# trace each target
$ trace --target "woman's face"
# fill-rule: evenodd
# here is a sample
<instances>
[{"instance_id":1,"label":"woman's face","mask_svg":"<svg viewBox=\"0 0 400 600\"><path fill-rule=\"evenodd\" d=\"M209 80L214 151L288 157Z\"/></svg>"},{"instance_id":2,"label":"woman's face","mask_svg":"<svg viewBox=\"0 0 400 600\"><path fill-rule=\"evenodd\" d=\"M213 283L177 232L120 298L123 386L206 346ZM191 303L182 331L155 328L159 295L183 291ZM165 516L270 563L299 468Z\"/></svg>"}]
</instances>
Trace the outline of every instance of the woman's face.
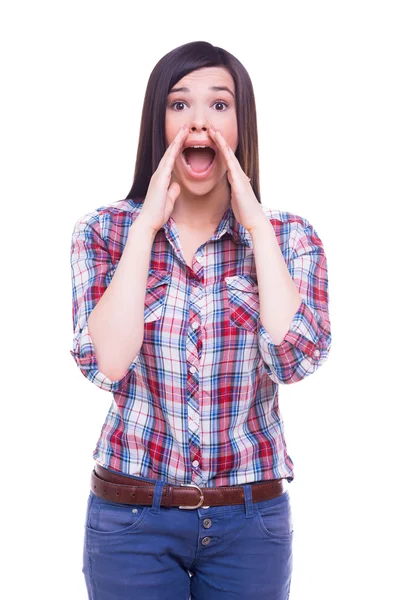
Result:
<instances>
[{"instance_id":1,"label":"woman's face","mask_svg":"<svg viewBox=\"0 0 400 600\"><path fill-rule=\"evenodd\" d=\"M209 133L210 125L218 128L231 148L235 153L238 143L238 137L235 98L235 88L233 79L229 71L222 67L207 67L189 73L176 83L167 97L166 115L165 122L167 147L171 143L177 134L180 127L186 123L189 130L183 145L208 145L217 150L212 166L207 168L212 156L211 151L190 151L186 153L186 157L192 165L195 172L186 164L185 156L181 153L176 159L172 175L171 181L178 181L180 185L196 194L206 194L218 183L224 178L227 170L223 157ZM172 91L178 88L185 88L178 91Z\"/></svg>"}]
</instances>

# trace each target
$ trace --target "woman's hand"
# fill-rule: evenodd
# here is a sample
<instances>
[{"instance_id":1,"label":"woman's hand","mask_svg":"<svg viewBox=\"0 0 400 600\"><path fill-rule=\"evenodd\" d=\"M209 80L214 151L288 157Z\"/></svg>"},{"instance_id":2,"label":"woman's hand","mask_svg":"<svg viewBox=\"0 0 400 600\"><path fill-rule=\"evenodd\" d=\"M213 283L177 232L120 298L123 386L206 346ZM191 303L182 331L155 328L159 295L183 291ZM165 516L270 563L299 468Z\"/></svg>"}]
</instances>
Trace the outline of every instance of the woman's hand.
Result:
<instances>
[{"instance_id":1,"label":"woman's hand","mask_svg":"<svg viewBox=\"0 0 400 600\"><path fill-rule=\"evenodd\" d=\"M231 186L231 203L234 214L238 222L244 226L246 230L250 232L255 226L260 224L260 219L265 219L265 215L262 209L262 205L258 201L253 191L248 177L243 171L237 158L219 130L214 128L211 124L210 134L221 152L228 170L228 180Z\"/></svg>"},{"instance_id":2,"label":"woman's hand","mask_svg":"<svg viewBox=\"0 0 400 600\"><path fill-rule=\"evenodd\" d=\"M173 210L176 199L181 191L180 186L177 182L170 183L171 176L175 161L182 148L182 145L189 131L188 125L183 125L179 130L176 136L167 149L162 157L156 170L151 177L147 192L139 217L144 222L156 233L168 220Z\"/></svg>"}]
</instances>

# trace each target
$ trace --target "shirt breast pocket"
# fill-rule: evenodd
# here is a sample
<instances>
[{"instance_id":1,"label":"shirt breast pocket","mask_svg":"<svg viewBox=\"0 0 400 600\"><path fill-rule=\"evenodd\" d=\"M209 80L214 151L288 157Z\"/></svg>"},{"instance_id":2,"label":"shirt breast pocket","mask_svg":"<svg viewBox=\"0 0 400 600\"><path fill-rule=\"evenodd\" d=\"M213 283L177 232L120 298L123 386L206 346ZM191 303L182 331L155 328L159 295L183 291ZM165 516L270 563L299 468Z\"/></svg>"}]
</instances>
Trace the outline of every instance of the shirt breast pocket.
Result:
<instances>
[{"instance_id":1,"label":"shirt breast pocket","mask_svg":"<svg viewBox=\"0 0 400 600\"><path fill-rule=\"evenodd\" d=\"M167 270L160 270L150 269L146 287L144 307L144 322L146 323L155 321L160 319L164 312L166 301L168 288L171 276L171 272Z\"/></svg>"},{"instance_id":2,"label":"shirt breast pocket","mask_svg":"<svg viewBox=\"0 0 400 600\"><path fill-rule=\"evenodd\" d=\"M225 281L229 314L230 322L235 326L255 333L258 327L260 304L258 286L255 281L248 275L233 275L235 276L225 277Z\"/></svg>"}]
</instances>

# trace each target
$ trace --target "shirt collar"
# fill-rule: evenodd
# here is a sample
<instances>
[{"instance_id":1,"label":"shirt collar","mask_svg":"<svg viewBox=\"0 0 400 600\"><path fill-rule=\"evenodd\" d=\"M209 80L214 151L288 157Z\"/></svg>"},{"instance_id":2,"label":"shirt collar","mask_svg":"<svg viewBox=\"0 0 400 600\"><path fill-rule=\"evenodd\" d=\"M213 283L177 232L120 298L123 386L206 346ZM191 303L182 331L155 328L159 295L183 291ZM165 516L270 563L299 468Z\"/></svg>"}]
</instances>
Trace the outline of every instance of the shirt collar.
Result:
<instances>
[{"instance_id":1,"label":"shirt collar","mask_svg":"<svg viewBox=\"0 0 400 600\"><path fill-rule=\"evenodd\" d=\"M235 242L239 244L241 243L251 248L253 247L251 235L246 229L246 228L237 221L232 208L230 204L222 217L214 235L210 238L211 240L220 239L225 232L229 233ZM172 225L171 216L163 226L165 233L167 234L171 228Z\"/></svg>"},{"instance_id":2,"label":"shirt collar","mask_svg":"<svg viewBox=\"0 0 400 600\"><path fill-rule=\"evenodd\" d=\"M217 229L216 237L220 237L226 231L232 235L233 239L236 243L243 243L252 249L252 241L250 233L245 229L245 227L238 222L234 214L231 203L223 216Z\"/></svg>"}]
</instances>

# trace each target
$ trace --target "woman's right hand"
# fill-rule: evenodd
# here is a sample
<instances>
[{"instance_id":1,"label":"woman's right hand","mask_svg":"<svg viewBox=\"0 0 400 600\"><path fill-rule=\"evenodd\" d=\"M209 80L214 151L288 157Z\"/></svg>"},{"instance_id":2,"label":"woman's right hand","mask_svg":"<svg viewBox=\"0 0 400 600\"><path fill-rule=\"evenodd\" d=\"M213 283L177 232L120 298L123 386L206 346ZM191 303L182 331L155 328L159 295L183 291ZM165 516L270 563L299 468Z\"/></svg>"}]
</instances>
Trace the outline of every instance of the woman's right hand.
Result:
<instances>
[{"instance_id":1,"label":"woman's right hand","mask_svg":"<svg viewBox=\"0 0 400 600\"><path fill-rule=\"evenodd\" d=\"M181 191L180 186L177 182L170 183L171 176L175 161L182 148L182 145L190 129L185 125L179 129L178 133L165 152L150 180L146 196L138 218L139 218L156 233L168 220L173 210L176 199Z\"/></svg>"}]
</instances>

